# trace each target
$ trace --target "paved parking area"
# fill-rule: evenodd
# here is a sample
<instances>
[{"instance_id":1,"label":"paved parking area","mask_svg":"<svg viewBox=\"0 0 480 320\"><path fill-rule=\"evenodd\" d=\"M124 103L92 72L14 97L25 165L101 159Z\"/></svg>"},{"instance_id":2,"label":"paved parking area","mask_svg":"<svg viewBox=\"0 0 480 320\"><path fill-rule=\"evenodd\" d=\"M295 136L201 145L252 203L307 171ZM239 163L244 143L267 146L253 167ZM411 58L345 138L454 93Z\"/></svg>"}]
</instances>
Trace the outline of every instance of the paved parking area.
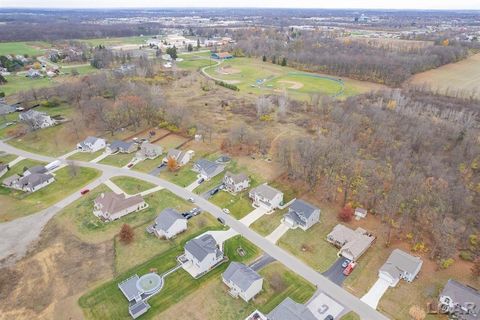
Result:
<instances>
[{"instance_id":1,"label":"paved parking area","mask_svg":"<svg viewBox=\"0 0 480 320\"><path fill-rule=\"evenodd\" d=\"M342 285L344 281L344 280L348 277L343 274L344 269L342 266L343 262L347 260L346 258L340 257L335 262L328 270L323 273L323 275L331 281L340 286Z\"/></svg>"},{"instance_id":2,"label":"paved parking area","mask_svg":"<svg viewBox=\"0 0 480 320\"><path fill-rule=\"evenodd\" d=\"M329 315L332 315L336 320L346 308L336 301L324 293L320 293L308 302L307 307L314 315L317 319L322 320Z\"/></svg>"}]
</instances>

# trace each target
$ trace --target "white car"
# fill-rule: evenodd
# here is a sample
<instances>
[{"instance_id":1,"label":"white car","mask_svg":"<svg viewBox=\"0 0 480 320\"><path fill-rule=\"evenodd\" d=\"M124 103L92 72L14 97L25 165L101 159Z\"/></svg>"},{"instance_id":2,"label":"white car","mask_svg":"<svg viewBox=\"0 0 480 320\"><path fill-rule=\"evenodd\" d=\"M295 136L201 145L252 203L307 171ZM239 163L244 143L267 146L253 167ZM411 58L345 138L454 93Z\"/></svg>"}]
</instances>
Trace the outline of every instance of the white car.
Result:
<instances>
[{"instance_id":1,"label":"white car","mask_svg":"<svg viewBox=\"0 0 480 320\"><path fill-rule=\"evenodd\" d=\"M230 214L230 210L226 208L223 208L222 211L227 214Z\"/></svg>"}]
</instances>

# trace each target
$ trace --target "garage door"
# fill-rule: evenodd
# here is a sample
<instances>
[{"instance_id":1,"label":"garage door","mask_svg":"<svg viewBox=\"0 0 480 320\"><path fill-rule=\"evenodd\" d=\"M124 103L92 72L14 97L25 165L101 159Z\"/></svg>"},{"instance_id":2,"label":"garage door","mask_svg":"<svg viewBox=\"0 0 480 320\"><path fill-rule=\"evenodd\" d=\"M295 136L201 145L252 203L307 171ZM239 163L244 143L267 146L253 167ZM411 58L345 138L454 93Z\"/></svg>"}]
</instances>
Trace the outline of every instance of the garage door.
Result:
<instances>
[{"instance_id":1,"label":"garage door","mask_svg":"<svg viewBox=\"0 0 480 320\"><path fill-rule=\"evenodd\" d=\"M361 298L362 301L369 305L373 308L376 309L380 299L382 297L389 287L389 282L384 279L379 278L376 282L371 288L368 293Z\"/></svg>"}]
</instances>

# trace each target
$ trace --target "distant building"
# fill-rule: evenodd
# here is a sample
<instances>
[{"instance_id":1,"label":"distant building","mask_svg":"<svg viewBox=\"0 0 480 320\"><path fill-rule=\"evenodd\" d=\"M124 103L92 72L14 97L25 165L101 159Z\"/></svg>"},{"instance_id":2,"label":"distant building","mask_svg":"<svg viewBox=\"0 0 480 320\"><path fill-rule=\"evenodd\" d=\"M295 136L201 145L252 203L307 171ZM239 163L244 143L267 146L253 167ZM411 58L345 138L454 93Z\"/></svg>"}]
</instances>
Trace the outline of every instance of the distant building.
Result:
<instances>
[{"instance_id":1,"label":"distant building","mask_svg":"<svg viewBox=\"0 0 480 320\"><path fill-rule=\"evenodd\" d=\"M131 196L127 198L124 194L117 194L113 192L109 192L105 193L101 193L94 201L94 209L93 211L94 215L106 221L113 221L122 217L130 213L145 209L149 206L140 195Z\"/></svg>"},{"instance_id":2,"label":"distant building","mask_svg":"<svg viewBox=\"0 0 480 320\"><path fill-rule=\"evenodd\" d=\"M366 209L362 208L356 208L354 214L356 218L356 220L359 220L366 217L368 212L367 211Z\"/></svg>"},{"instance_id":3,"label":"distant building","mask_svg":"<svg viewBox=\"0 0 480 320\"><path fill-rule=\"evenodd\" d=\"M7 164L0 164L0 177L1 177L7 173L9 169L9 165Z\"/></svg>"},{"instance_id":4,"label":"distant building","mask_svg":"<svg viewBox=\"0 0 480 320\"><path fill-rule=\"evenodd\" d=\"M55 125L55 120L45 113L36 111L37 110L30 109L30 110L20 113L19 118L21 121L26 123L31 126L34 130L40 129L48 127Z\"/></svg>"},{"instance_id":5,"label":"distant building","mask_svg":"<svg viewBox=\"0 0 480 320\"><path fill-rule=\"evenodd\" d=\"M21 177L17 175L14 175L8 178L3 181L3 185L10 188L20 190L26 192L34 192L46 186L55 181L53 175L49 174L39 173L31 173L31 174Z\"/></svg>"},{"instance_id":6,"label":"distant building","mask_svg":"<svg viewBox=\"0 0 480 320\"><path fill-rule=\"evenodd\" d=\"M224 60L228 59L232 59L234 57L228 52L219 52L217 53L212 53L211 57L215 59Z\"/></svg>"},{"instance_id":7,"label":"distant building","mask_svg":"<svg viewBox=\"0 0 480 320\"><path fill-rule=\"evenodd\" d=\"M145 142L140 145L140 149L136 154L136 158L141 159L154 159L158 157L162 154L163 150L161 146L159 145L154 144L146 142Z\"/></svg>"},{"instance_id":8,"label":"distant building","mask_svg":"<svg viewBox=\"0 0 480 320\"><path fill-rule=\"evenodd\" d=\"M269 210L273 210L279 207L283 201L283 193L275 188L269 186L265 183L254 188L249 192L249 196L253 201L253 205L256 207L262 207Z\"/></svg>"},{"instance_id":9,"label":"distant building","mask_svg":"<svg viewBox=\"0 0 480 320\"><path fill-rule=\"evenodd\" d=\"M289 206L287 214L284 216L282 221L292 229L299 227L303 230L307 230L320 220L320 209L302 200L297 199Z\"/></svg>"}]
</instances>

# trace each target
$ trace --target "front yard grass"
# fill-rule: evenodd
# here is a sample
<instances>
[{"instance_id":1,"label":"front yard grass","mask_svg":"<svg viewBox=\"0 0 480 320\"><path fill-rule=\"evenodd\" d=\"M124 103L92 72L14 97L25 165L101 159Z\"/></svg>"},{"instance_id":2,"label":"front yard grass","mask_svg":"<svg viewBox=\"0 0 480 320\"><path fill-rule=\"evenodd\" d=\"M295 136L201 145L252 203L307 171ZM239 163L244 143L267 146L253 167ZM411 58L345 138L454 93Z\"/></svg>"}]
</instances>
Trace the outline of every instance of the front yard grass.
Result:
<instances>
[{"instance_id":1,"label":"front yard grass","mask_svg":"<svg viewBox=\"0 0 480 320\"><path fill-rule=\"evenodd\" d=\"M169 152L167 151L173 148L177 148L180 145L186 142L188 139L179 135L175 134L171 134L154 143L159 145L163 147L164 152Z\"/></svg>"},{"instance_id":2,"label":"front yard grass","mask_svg":"<svg viewBox=\"0 0 480 320\"><path fill-rule=\"evenodd\" d=\"M360 318L354 311L348 313L343 316L342 317L340 320L360 320Z\"/></svg>"},{"instance_id":3,"label":"front yard grass","mask_svg":"<svg viewBox=\"0 0 480 320\"><path fill-rule=\"evenodd\" d=\"M99 163L107 165L109 165L117 167L123 167L130 163L134 156L134 153L129 154L127 153L118 153L116 154L110 155L100 161Z\"/></svg>"},{"instance_id":4,"label":"front yard grass","mask_svg":"<svg viewBox=\"0 0 480 320\"><path fill-rule=\"evenodd\" d=\"M329 225L323 215L327 213L322 210L320 221L308 230L304 232L302 229L298 228L294 230L290 230L280 238L278 245L298 257L319 272L324 272L337 260L337 249L331 244L326 241L326 237L335 224Z\"/></svg>"},{"instance_id":5,"label":"front yard grass","mask_svg":"<svg viewBox=\"0 0 480 320\"><path fill-rule=\"evenodd\" d=\"M271 214L265 214L260 218L250 225L250 228L258 233L263 236L266 236L270 234L281 224L281 220L287 209L282 210L277 210Z\"/></svg>"},{"instance_id":6,"label":"front yard grass","mask_svg":"<svg viewBox=\"0 0 480 320\"><path fill-rule=\"evenodd\" d=\"M216 194L209 199L213 203L222 208L227 208L232 216L233 216L237 219L241 219L249 213L254 210L252 203L248 196L248 190L240 193L236 195L232 195L231 193L221 190Z\"/></svg>"},{"instance_id":7,"label":"front yard grass","mask_svg":"<svg viewBox=\"0 0 480 320\"><path fill-rule=\"evenodd\" d=\"M0 163L3 164L7 164L12 161L16 159L17 157L16 155L6 154L7 153L3 153L1 154L0 155Z\"/></svg>"},{"instance_id":8,"label":"front yard grass","mask_svg":"<svg viewBox=\"0 0 480 320\"><path fill-rule=\"evenodd\" d=\"M191 170L192 166L192 164L191 163L182 167L178 170L173 172L169 171L168 168L164 170L160 173L160 178L165 179L180 186L185 187L189 185L194 182L197 178L197 173Z\"/></svg>"},{"instance_id":9,"label":"front yard grass","mask_svg":"<svg viewBox=\"0 0 480 320\"><path fill-rule=\"evenodd\" d=\"M162 190L148 195L144 198L149 207L141 211L132 213L115 221L106 223L102 221L93 214L93 200L103 192L111 191L103 185L93 190L83 197L68 206L57 215L57 220L83 241L97 243L112 239L120 231L122 224L128 224L134 227L140 226L153 221L160 211L168 207L174 208L180 211L188 210L192 207L189 203L166 190Z\"/></svg>"},{"instance_id":10,"label":"front yard grass","mask_svg":"<svg viewBox=\"0 0 480 320\"><path fill-rule=\"evenodd\" d=\"M23 159L12 167L5 175L1 177L2 182L5 178L6 178L11 176L15 174L19 174L19 175L23 174L24 170L24 169L39 165L46 165L46 163L45 163L30 159Z\"/></svg>"},{"instance_id":11,"label":"front yard grass","mask_svg":"<svg viewBox=\"0 0 480 320\"><path fill-rule=\"evenodd\" d=\"M72 160L89 162L90 161L100 156L105 151L103 150L99 150L99 151L91 153L89 152L78 152L68 157L68 160Z\"/></svg>"},{"instance_id":12,"label":"front yard grass","mask_svg":"<svg viewBox=\"0 0 480 320\"><path fill-rule=\"evenodd\" d=\"M132 195L151 189L155 187L155 185L149 182L148 182L142 180L130 177L121 176L117 176L110 179L111 181L119 187L125 192L130 195Z\"/></svg>"},{"instance_id":13,"label":"front yard grass","mask_svg":"<svg viewBox=\"0 0 480 320\"><path fill-rule=\"evenodd\" d=\"M91 181L100 176L100 172L90 168L79 168L75 176L72 175L69 168L65 167L55 172L55 181L49 185L31 194L16 190L0 187L0 199L2 203L0 210L0 221L7 221L34 213L47 208L53 205L65 197L77 191ZM23 170L23 161L16 165L12 171Z\"/></svg>"},{"instance_id":14,"label":"front yard grass","mask_svg":"<svg viewBox=\"0 0 480 320\"><path fill-rule=\"evenodd\" d=\"M147 159L140 162L135 165L132 169L135 170L142 172L149 173L162 163L163 157L161 154L160 156L155 159Z\"/></svg>"},{"instance_id":15,"label":"front yard grass","mask_svg":"<svg viewBox=\"0 0 480 320\"><path fill-rule=\"evenodd\" d=\"M79 305L83 309L85 317L89 319L131 319L128 310L128 303L119 289L117 284L134 274L142 275L149 272L151 268L156 268L160 274L169 270L177 264L176 257L183 253L183 248L186 241L202 233L203 231L186 238L177 245L139 266L121 274L121 275L82 296L79 300ZM224 263L198 279L194 279L184 270L180 269L168 276L165 280L164 286L160 292L147 301L152 308L141 319L151 319L156 317L161 312L166 310L173 305L181 301L186 297L203 287L208 283L212 281L218 281L221 274L226 268L229 263ZM247 251L246 257L240 257L236 251L236 245L230 245L229 242L233 242L240 243L242 247L250 247L245 239L241 238L238 240L234 238L229 240L225 244L225 253L231 261L238 261L247 258L253 259Z\"/></svg>"}]
</instances>

